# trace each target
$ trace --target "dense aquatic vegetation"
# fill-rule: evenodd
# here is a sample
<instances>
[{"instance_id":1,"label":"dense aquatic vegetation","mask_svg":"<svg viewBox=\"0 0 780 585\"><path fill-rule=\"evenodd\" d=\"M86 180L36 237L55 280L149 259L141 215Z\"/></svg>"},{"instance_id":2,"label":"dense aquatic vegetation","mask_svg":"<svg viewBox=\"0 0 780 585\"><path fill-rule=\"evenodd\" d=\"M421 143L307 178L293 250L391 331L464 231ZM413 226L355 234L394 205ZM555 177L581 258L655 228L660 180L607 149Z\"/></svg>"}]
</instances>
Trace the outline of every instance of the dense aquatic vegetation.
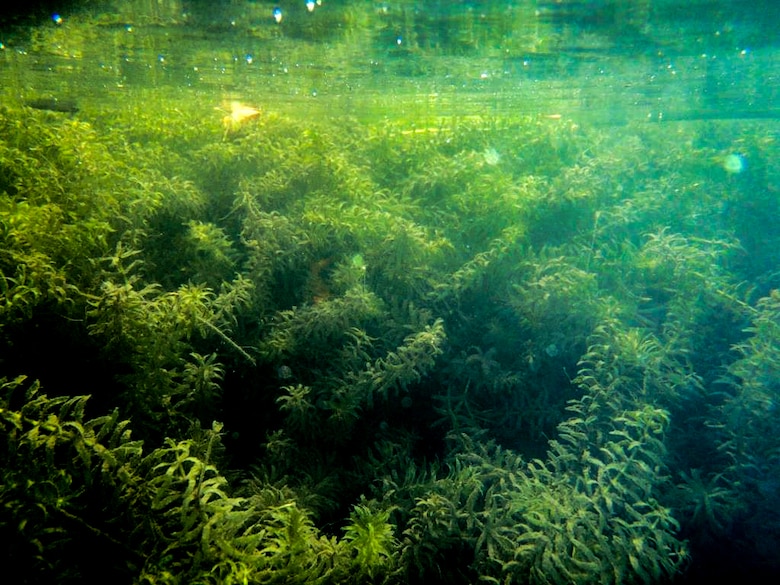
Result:
<instances>
[{"instance_id":1,"label":"dense aquatic vegetation","mask_svg":"<svg viewBox=\"0 0 780 585\"><path fill-rule=\"evenodd\" d=\"M144 583L656 583L712 567L716 552L725 568L775 569L780 526L779 438L780 233L761 218L778 217L778 144L766 129L749 123L707 122L625 127L619 132L540 117L446 119L419 127L413 120L367 124L300 121L271 111L227 128L211 104L154 102L123 109L67 113L7 107L0 111L0 430L0 532L5 566L23 567L27 583L123 582ZM735 154L745 158L744 170L725 164Z\"/></svg>"}]
</instances>

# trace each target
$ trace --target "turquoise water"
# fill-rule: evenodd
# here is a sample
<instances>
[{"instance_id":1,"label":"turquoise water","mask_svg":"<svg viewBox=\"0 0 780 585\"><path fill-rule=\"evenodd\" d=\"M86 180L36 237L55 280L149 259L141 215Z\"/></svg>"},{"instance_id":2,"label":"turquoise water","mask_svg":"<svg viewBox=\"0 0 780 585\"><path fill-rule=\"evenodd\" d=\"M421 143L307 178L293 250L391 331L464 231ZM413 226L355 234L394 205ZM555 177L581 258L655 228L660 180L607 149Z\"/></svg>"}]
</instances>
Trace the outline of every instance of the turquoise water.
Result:
<instances>
[{"instance_id":1,"label":"turquoise water","mask_svg":"<svg viewBox=\"0 0 780 585\"><path fill-rule=\"evenodd\" d=\"M278 2L161 1L41 3L0 16L0 437L1 559L28 583L516 583L551 584L696 583L733 579L772 582L780 572L780 199L777 2L689 1Z\"/></svg>"}]
</instances>

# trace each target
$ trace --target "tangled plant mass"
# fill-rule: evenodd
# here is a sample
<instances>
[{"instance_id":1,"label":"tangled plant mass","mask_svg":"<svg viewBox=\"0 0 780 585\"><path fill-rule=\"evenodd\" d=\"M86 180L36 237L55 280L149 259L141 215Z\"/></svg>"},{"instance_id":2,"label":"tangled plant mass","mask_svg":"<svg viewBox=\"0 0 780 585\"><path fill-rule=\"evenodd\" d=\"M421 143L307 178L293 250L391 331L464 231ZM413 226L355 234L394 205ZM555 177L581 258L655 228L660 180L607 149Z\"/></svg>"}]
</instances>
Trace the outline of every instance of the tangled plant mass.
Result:
<instances>
[{"instance_id":1,"label":"tangled plant mass","mask_svg":"<svg viewBox=\"0 0 780 585\"><path fill-rule=\"evenodd\" d=\"M774 518L779 493L768 488L776 470L778 385L777 234L755 222L754 209L776 213L777 145L757 126L687 125L671 146L660 126L630 127L620 135L548 118L444 120L435 133L415 133L397 121L362 125L304 122L232 101L226 115L204 116L197 103L65 114L22 107L0 109L0 343L2 347L0 534L6 566L23 567L29 582L66 583L97 578L96 553L101 557L100 577L138 583L658 583L683 573L729 538L736 523L747 543L775 537L780 523L758 526L756 518ZM720 144L734 134L752 160L733 180L723 181L703 161L724 160ZM769 562L755 546L747 565Z\"/></svg>"}]
</instances>

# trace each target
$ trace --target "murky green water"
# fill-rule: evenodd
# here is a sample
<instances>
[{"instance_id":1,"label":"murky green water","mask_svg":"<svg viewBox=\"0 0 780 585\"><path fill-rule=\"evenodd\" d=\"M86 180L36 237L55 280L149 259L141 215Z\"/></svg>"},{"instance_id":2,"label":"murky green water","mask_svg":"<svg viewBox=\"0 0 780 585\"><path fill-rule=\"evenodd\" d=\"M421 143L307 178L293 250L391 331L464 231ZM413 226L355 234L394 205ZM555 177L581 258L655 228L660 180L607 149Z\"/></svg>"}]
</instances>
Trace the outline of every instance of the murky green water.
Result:
<instances>
[{"instance_id":1,"label":"murky green water","mask_svg":"<svg viewBox=\"0 0 780 585\"><path fill-rule=\"evenodd\" d=\"M122 98L153 89L161 99L197 99L209 104L236 98L303 115L350 115L370 119L383 116L412 121L421 117L530 114L576 117L612 124L643 120L776 117L778 64L774 26L779 12L774 2L601 2L324 2L308 10L304 2L280 3L281 21L275 22L273 2L121 2L107 9L96 3L84 9L59 11L55 20L42 13L32 31L6 28L0 67L5 101L56 97L89 105L121 104Z\"/></svg>"},{"instance_id":2,"label":"murky green water","mask_svg":"<svg viewBox=\"0 0 780 585\"><path fill-rule=\"evenodd\" d=\"M0 543L0 561L24 583L243 584L577 584L775 582L780 571L780 198L778 3L717 0L454 1L146 2L35 4L0 17Z\"/></svg>"}]
</instances>

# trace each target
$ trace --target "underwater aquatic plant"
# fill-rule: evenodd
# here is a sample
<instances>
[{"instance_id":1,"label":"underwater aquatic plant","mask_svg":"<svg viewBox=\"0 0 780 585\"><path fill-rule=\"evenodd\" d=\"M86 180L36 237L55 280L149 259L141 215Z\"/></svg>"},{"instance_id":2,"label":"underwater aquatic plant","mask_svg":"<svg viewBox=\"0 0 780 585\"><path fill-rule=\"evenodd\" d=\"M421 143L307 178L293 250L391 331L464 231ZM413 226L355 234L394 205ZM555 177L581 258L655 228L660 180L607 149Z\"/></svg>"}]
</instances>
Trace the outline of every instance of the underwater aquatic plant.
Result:
<instances>
[{"instance_id":1,"label":"underwater aquatic plant","mask_svg":"<svg viewBox=\"0 0 780 585\"><path fill-rule=\"evenodd\" d=\"M761 292L775 283L772 235L758 230L748 254L740 251L726 218L735 212L755 228L737 190L771 200L772 166L762 189L758 163L719 186L700 159L710 129L677 129L680 139L670 146L666 129L627 127L615 132L524 118L478 117L332 124L237 108L224 120L178 99L82 113L69 121L25 110L0 112L0 320L3 348L14 346L13 333L53 321L89 339L72 345L110 380L99 386L101 405L119 406L149 446L124 460L110 441L83 441L63 402L10 401L2 406L10 443L38 458L29 494L20 491L29 477L12 460L4 471L3 502L10 502L38 569L43 550L59 570L68 527L106 544L127 580L150 583L440 582L603 583L664 581L684 565L692 524L676 525L686 511L720 534L735 517L757 543L762 531L750 518L771 516L777 506L775 296L751 308L733 283L759 273ZM704 438L716 453L700 470L680 444ZM81 481L105 464L113 488ZM730 506L736 488L755 497L748 508ZM108 510L105 524L87 502L89 493ZM731 361L728 387L710 385ZM259 471L251 487L238 483L250 469ZM51 387L55 393L72 393L76 383ZM89 459L90 473L70 469ZM225 433L211 422L225 414ZM755 327L742 333L748 315Z\"/></svg>"},{"instance_id":2,"label":"underwater aquatic plant","mask_svg":"<svg viewBox=\"0 0 780 585\"><path fill-rule=\"evenodd\" d=\"M727 480L721 472L710 477L703 477L701 469L694 469L689 473L681 472L681 481L676 486L679 493L679 505L685 513L681 516L685 518L684 528L693 533L704 531L722 533L728 530L733 519L745 505L739 500L738 495L732 483Z\"/></svg>"},{"instance_id":3,"label":"underwater aquatic plant","mask_svg":"<svg viewBox=\"0 0 780 585\"><path fill-rule=\"evenodd\" d=\"M364 502L355 506L350 516L350 522L345 529L344 539L347 544L347 548L353 553L354 580L359 582L366 576L372 580L381 573L387 573L393 569L395 548L394 527L389 522L391 510L372 510L368 502Z\"/></svg>"},{"instance_id":4,"label":"underwater aquatic plant","mask_svg":"<svg viewBox=\"0 0 780 585\"><path fill-rule=\"evenodd\" d=\"M378 358L373 364L367 364L365 369L355 374L351 373L345 381L350 393L355 394L371 408L376 394L386 399L391 391L400 392L406 391L410 384L420 380L425 371L433 367L436 357L443 352L441 348L446 338L443 321L439 319L418 332L407 336L399 347L382 358Z\"/></svg>"},{"instance_id":5,"label":"underwater aquatic plant","mask_svg":"<svg viewBox=\"0 0 780 585\"><path fill-rule=\"evenodd\" d=\"M184 397L177 403L173 405L175 409L186 411L191 409L199 420L204 420L216 411L221 392L221 385L224 375L224 368L217 360L217 354L213 353L207 356L202 355L196 352L191 352L189 361L184 364L182 375L182 381L184 388Z\"/></svg>"},{"instance_id":6,"label":"underwater aquatic plant","mask_svg":"<svg viewBox=\"0 0 780 585\"><path fill-rule=\"evenodd\" d=\"M285 393L277 397L276 401L279 405L279 409L286 414L286 423L292 430L304 430L308 425L313 424L315 419L312 415L315 408L311 401L312 388L301 384L291 386L284 386L280 389Z\"/></svg>"},{"instance_id":7,"label":"underwater aquatic plant","mask_svg":"<svg viewBox=\"0 0 780 585\"><path fill-rule=\"evenodd\" d=\"M86 396L50 398L40 393L40 385L20 379L0 382L0 436L7 447L2 454L0 497L6 513L0 518L0 532L12 546L3 550L6 566L23 568L28 579L56 582L96 577L96 571L139 582L156 583L213 582L312 583L362 582L363 575L381 582L392 570L393 533L388 510L372 511L366 502L356 507L340 541L319 535L308 513L286 494L267 486L258 486L248 498L228 495L228 483L213 461L220 444L221 423L200 433L200 439L168 440L158 449L145 450L140 441L131 441L129 423L118 418L118 412L92 419L85 418ZM98 570L93 555L98 548L104 554Z\"/></svg>"}]
</instances>

